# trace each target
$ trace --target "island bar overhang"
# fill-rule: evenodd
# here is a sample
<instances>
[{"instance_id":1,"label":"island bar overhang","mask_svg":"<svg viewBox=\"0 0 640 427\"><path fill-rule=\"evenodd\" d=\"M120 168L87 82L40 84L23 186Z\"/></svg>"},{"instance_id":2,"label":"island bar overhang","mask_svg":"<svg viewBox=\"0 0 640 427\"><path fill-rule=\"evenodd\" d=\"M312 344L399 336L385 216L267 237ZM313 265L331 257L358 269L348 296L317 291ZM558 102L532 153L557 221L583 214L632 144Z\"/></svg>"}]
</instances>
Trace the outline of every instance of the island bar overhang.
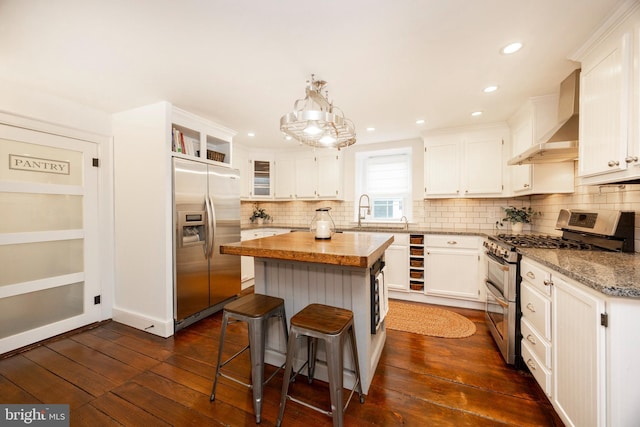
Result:
<instances>
[{"instance_id":1,"label":"island bar overhang","mask_svg":"<svg viewBox=\"0 0 640 427\"><path fill-rule=\"evenodd\" d=\"M223 245L220 253L255 257L255 292L284 298L288 324L292 316L310 303L320 303L348 309L353 312L363 393L367 394L385 342L386 334L384 321L375 335L371 333L371 270L377 261L384 257L384 252L393 243L393 235L378 233L335 233L330 240L316 240L314 234L309 232L294 232L258 239ZM269 328L266 344L265 362L279 367L285 360L286 345L282 331L274 322ZM345 376L343 385L350 389L353 385L353 370L348 343L344 351ZM327 380L326 366L319 362L316 368L316 378ZM325 360L324 346L320 344L318 354L319 360ZM296 360L295 369L299 368L305 360ZM299 355L306 357L306 351L297 351ZM298 345L302 346L306 343L302 340Z\"/></svg>"}]
</instances>

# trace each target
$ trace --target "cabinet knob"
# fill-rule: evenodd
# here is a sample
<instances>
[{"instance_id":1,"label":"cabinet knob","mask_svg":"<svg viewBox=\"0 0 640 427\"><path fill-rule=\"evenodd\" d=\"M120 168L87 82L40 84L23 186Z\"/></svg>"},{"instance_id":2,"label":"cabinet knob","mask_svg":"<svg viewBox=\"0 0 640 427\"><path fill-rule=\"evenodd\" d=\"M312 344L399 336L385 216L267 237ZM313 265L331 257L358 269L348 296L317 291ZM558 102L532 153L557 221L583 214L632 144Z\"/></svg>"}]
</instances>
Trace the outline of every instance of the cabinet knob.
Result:
<instances>
[{"instance_id":1,"label":"cabinet knob","mask_svg":"<svg viewBox=\"0 0 640 427\"><path fill-rule=\"evenodd\" d=\"M528 303L526 306L527 309L533 313L535 313L536 312L535 307L531 304L533 303Z\"/></svg>"},{"instance_id":2,"label":"cabinet knob","mask_svg":"<svg viewBox=\"0 0 640 427\"><path fill-rule=\"evenodd\" d=\"M448 241L447 244L452 245L456 245L457 243L457 241Z\"/></svg>"},{"instance_id":3,"label":"cabinet knob","mask_svg":"<svg viewBox=\"0 0 640 427\"><path fill-rule=\"evenodd\" d=\"M523 187L525 188L527 188L531 185L527 184L524 184Z\"/></svg>"},{"instance_id":4,"label":"cabinet knob","mask_svg":"<svg viewBox=\"0 0 640 427\"><path fill-rule=\"evenodd\" d=\"M618 161L611 160L607 163L609 167L619 166L617 165L619 165L619 161Z\"/></svg>"},{"instance_id":5,"label":"cabinet knob","mask_svg":"<svg viewBox=\"0 0 640 427\"><path fill-rule=\"evenodd\" d=\"M638 157L636 156L628 156L625 158L625 162L628 163L633 163L638 161Z\"/></svg>"},{"instance_id":6,"label":"cabinet knob","mask_svg":"<svg viewBox=\"0 0 640 427\"><path fill-rule=\"evenodd\" d=\"M552 286L553 284L552 280L544 280L543 282L545 286Z\"/></svg>"}]
</instances>

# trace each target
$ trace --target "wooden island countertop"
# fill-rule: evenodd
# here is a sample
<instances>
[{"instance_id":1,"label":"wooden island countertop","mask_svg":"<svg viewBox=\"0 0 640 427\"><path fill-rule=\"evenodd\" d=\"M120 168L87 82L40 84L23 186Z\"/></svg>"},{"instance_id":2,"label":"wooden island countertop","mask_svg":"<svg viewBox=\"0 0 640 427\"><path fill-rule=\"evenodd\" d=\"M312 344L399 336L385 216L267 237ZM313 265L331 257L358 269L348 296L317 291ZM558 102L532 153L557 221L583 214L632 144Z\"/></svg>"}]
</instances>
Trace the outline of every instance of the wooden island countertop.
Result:
<instances>
[{"instance_id":1,"label":"wooden island countertop","mask_svg":"<svg viewBox=\"0 0 640 427\"><path fill-rule=\"evenodd\" d=\"M289 261L295 261L363 268L369 268L383 255L385 250L393 243L393 235L389 234L367 233L335 233L329 240L316 240L313 232L292 232L273 236L240 242L221 245L220 250L222 254L249 256L259 258L268 258Z\"/></svg>"}]
</instances>

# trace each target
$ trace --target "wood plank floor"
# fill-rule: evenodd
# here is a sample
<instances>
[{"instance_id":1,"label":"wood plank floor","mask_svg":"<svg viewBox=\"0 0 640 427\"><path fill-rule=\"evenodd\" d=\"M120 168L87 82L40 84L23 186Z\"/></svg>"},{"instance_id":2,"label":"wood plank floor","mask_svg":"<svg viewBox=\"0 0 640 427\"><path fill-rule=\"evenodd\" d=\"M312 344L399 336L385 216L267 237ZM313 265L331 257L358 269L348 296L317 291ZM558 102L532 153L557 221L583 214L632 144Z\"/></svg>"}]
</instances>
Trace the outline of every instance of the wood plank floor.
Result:
<instances>
[{"instance_id":1,"label":"wood plank floor","mask_svg":"<svg viewBox=\"0 0 640 427\"><path fill-rule=\"evenodd\" d=\"M220 333L221 313L217 313L165 339L113 322L73 335L50 341L29 350L0 360L0 403L66 403L70 405L72 426L186 426L219 425L244 426L255 425L250 390L223 378L219 383L215 402L209 400ZM505 365L485 326L483 312L465 309L451 309L473 320L478 330L473 336L463 339L436 338L389 330L385 348L364 405L353 399L345 415L345 424L349 426L553 426L562 425L530 375ZM287 402L283 426L330 426L330 418L292 402ZM277 415L282 375L281 370L266 387L261 425L274 426ZM317 380L310 386L304 381L298 381L291 386L295 394L328 406L328 390L323 382ZM244 323L229 327L225 355L237 351L248 340ZM248 357L243 356L229 368L248 375ZM268 366L268 373L275 369Z\"/></svg>"}]
</instances>

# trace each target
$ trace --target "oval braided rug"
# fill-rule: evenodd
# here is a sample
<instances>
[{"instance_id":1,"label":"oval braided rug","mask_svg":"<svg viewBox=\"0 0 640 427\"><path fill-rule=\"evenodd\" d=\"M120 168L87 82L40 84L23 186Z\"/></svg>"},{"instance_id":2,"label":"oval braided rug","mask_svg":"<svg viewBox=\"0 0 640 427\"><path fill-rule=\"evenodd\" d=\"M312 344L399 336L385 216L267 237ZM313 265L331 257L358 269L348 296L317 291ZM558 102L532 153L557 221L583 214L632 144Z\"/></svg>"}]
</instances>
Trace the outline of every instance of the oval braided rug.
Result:
<instances>
[{"instance_id":1,"label":"oval braided rug","mask_svg":"<svg viewBox=\"0 0 640 427\"><path fill-rule=\"evenodd\" d=\"M386 328L390 329L436 337L449 338L463 338L473 335L476 331L476 327L474 323L465 317L449 310L427 306L419 303L411 303L394 300L389 300L389 310L385 319Z\"/></svg>"}]
</instances>

